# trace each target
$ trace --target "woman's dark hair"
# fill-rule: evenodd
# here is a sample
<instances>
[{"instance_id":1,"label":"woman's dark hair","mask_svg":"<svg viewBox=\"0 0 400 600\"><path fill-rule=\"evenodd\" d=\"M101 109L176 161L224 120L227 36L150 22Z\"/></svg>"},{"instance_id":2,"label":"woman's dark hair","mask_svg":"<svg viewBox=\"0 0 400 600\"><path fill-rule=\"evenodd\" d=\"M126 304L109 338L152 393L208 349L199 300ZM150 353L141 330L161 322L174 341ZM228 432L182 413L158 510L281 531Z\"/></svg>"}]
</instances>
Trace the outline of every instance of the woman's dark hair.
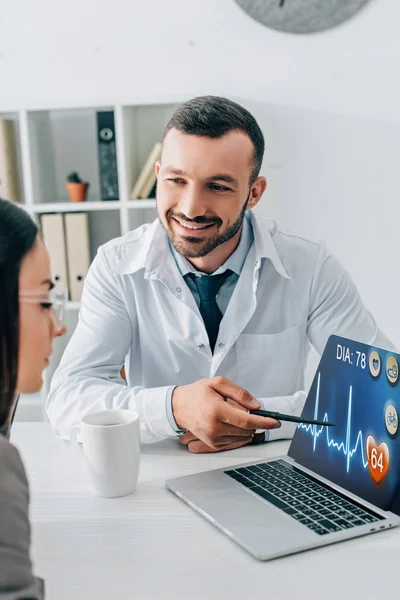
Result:
<instances>
[{"instance_id":1,"label":"woman's dark hair","mask_svg":"<svg viewBox=\"0 0 400 600\"><path fill-rule=\"evenodd\" d=\"M21 263L24 258L33 248L38 232L38 228L26 212L14 204L5 200L0 199L0 428L6 422L15 397L18 368L19 322L19 303L18 299L19 287L19 275Z\"/></svg>"},{"instance_id":2,"label":"woman's dark hair","mask_svg":"<svg viewBox=\"0 0 400 600\"><path fill-rule=\"evenodd\" d=\"M219 138L231 131L238 130L248 135L254 145L254 152L252 168L250 179L250 186L257 178L261 168L265 145L263 134L255 119L250 112L238 104L224 97L210 96L201 96L190 100L177 108L165 129L164 138L172 128L187 134L213 138Z\"/></svg>"}]
</instances>

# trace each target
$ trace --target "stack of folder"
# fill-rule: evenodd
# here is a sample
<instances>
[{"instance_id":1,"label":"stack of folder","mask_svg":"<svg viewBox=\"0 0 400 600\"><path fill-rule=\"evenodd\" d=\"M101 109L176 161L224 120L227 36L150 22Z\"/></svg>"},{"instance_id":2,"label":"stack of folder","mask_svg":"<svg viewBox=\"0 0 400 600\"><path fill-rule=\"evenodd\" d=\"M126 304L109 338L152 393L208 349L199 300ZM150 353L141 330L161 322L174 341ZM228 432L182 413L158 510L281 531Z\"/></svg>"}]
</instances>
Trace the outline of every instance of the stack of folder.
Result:
<instances>
[{"instance_id":1,"label":"stack of folder","mask_svg":"<svg viewBox=\"0 0 400 600\"><path fill-rule=\"evenodd\" d=\"M52 273L57 288L68 288L70 301L80 301L85 277L89 268L90 262L89 237L88 213L68 213L66 214L42 214L41 219L41 227L44 242L50 254Z\"/></svg>"}]
</instances>

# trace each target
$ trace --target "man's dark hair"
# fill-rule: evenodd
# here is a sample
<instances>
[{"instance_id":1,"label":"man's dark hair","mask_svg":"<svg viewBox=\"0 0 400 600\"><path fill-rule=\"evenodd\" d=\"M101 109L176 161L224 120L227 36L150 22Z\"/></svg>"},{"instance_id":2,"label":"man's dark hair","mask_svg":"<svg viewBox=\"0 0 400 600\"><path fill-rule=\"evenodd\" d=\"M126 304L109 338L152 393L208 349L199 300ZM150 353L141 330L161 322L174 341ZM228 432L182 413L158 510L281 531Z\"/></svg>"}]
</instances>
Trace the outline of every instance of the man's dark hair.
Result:
<instances>
[{"instance_id":1,"label":"man's dark hair","mask_svg":"<svg viewBox=\"0 0 400 600\"><path fill-rule=\"evenodd\" d=\"M263 158L265 144L263 134L255 119L250 112L238 104L224 97L210 96L201 96L188 101L176 109L164 132L164 139L168 132L173 128L186 134L214 138L219 138L231 131L239 130L248 135L254 146L254 152L252 170L250 178L250 185L255 181L259 174Z\"/></svg>"},{"instance_id":2,"label":"man's dark hair","mask_svg":"<svg viewBox=\"0 0 400 600\"><path fill-rule=\"evenodd\" d=\"M18 368L19 324L19 274L22 261L34 246L38 230L35 224L26 212L21 208L10 202L0 199L0 427L4 425L10 415L10 411L15 399Z\"/></svg>"}]
</instances>

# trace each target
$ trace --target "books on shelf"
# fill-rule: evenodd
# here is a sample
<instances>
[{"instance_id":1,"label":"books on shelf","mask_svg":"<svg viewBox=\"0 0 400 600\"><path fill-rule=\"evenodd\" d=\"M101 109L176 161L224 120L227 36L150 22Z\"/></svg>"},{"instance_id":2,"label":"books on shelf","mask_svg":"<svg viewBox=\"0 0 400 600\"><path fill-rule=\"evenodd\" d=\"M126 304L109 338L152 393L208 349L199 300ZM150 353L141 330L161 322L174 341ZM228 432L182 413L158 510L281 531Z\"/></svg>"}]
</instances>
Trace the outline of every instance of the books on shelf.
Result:
<instances>
[{"instance_id":1,"label":"books on shelf","mask_svg":"<svg viewBox=\"0 0 400 600\"><path fill-rule=\"evenodd\" d=\"M75 302L80 301L85 278L90 265L88 213L68 213L64 214L41 214L41 226L44 242L50 255L52 274L57 287L69 289L69 300Z\"/></svg>"},{"instance_id":2,"label":"books on shelf","mask_svg":"<svg viewBox=\"0 0 400 600\"><path fill-rule=\"evenodd\" d=\"M15 129L14 122L9 119L0 119L0 197L15 202L20 202L20 193L18 181L16 143Z\"/></svg>"},{"instance_id":3,"label":"books on shelf","mask_svg":"<svg viewBox=\"0 0 400 600\"><path fill-rule=\"evenodd\" d=\"M144 199L149 198L155 187L157 178L156 179L155 167L156 163L161 157L161 152L162 144L158 142L154 144L154 145L132 189L131 195L131 199Z\"/></svg>"}]
</instances>

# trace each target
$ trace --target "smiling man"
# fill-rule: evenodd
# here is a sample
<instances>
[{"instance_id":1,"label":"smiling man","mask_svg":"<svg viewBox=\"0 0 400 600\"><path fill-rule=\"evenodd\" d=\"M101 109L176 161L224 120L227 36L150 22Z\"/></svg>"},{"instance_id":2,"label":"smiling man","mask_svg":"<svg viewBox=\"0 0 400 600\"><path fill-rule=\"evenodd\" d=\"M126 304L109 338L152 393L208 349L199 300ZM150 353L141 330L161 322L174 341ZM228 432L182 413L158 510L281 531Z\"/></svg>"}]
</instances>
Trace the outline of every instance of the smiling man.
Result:
<instances>
[{"instance_id":1,"label":"smiling man","mask_svg":"<svg viewBox=\"0 0 400 600\"><path fill-rule=\"evenodd\" d=\"M230 131L221 138L214 138L190 136L170 126L165 137L163 150L170 163L162 167L158 163L156 168L158 179L158 204L160 219L176 251L191 261L201 272L212 273L232 254L238 244L246 210L254 207L266 187L265 178L254 176L258 183L249 191L249 170L254 160L254 149L250 138L242 131ZM186 166L184 170L173 164ZM220 164L222 172L216 171ZM231 157L228 164L227 156Z\"/></svg>"},{"instance_id":2,"label":"smiling man","mask_svg":"<svg viewBox=\"0 0 400 600\"><path fill-rule=\"evenodd\" d=\"M108 408L127 408L140 413L142 442L152 442L174 435L193 452L207 452L231 449L251 443L292 436L295 425L249 414L250 408L262 408L299 415L305 402L304 374L310 343L321 353L331 333L383 347L392 347L363 304L348 274L323 245L296 235L275 221L258 217L250 210L259 202L267 186L265 177L259 175L264 151L264 137L254 117L241 106L225 98L208 96L193 99L177 109L165 130L161 161L156 165L158 220L101 246L86 278L79 322L54 377L46 407L55 432L68 439L70 429L85 413ZM126 382L120 376L121 367L125 366Z\"/></svg>"}]
</instances>

